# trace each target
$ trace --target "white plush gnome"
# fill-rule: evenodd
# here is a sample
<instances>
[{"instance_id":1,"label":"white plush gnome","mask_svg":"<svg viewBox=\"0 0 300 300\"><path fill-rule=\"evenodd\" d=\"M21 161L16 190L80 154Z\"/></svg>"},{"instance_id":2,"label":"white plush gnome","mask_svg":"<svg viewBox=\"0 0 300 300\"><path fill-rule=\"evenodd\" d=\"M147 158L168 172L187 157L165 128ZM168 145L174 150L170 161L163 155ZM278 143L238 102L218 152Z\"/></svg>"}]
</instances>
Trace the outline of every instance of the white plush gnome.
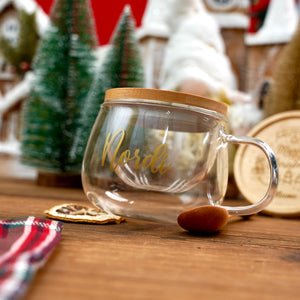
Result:
<instances>
[{"instance_id":1,"label":"white plush gnome","mask_svg":"<svg viewBox=\"0 0 300 300\"><path fill-rule=\"evenodd\" d=\"M224 92L229 99L236 89L235 78L231 68L230 62L225 53L224 43L220 33L219 28L212 16L206 10L202 2L198 0L172 0L170 9L169 20L171 35L168 43L166 47L164 59L161 72L160 83L160 88L163 89L194 93L202 96L213 97Z\"/></svg>"}]
</instances>

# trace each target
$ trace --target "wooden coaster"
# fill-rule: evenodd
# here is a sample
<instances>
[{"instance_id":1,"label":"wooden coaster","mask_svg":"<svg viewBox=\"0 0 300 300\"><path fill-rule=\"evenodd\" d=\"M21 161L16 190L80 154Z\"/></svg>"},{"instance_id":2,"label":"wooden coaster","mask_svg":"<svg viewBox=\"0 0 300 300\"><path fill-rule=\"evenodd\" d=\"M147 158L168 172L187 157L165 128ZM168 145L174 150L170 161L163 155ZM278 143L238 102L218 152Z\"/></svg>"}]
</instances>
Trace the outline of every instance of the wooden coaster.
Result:
<instances>
[{"instance_id":1,"label":"wooden coaster","mask_svg":"<svg viewBox=\"0 0 300 300\"><path fill-rule=\"evenodd\" d=\"M272 201L263 212L273 215L284 216L300 216L300 111L289 111L274 115L266 119L252 129L247 135L260 139L269 145L275 153L279 169L279 182L277 191ZM255 203L262 199L268 188L270 175L269 166L266 158L263 152L258 148L253 146L241 145L237 151L234 163L234 174L237 185L243 196L251 203Z\"/></svg>"}]
</instances>

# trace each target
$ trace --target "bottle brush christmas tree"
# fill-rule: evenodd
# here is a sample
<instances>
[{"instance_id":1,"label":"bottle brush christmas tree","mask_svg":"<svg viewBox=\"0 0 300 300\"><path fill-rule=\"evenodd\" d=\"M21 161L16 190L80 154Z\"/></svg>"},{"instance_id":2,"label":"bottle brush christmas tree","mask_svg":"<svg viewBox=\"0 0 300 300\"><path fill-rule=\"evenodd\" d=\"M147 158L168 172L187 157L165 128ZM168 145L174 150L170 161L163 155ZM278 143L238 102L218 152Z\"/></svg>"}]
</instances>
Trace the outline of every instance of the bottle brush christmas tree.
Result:
<instances>
[{"instance_id":1,"label":"bottle brush christmas tree","mask_svg":"<svg viewBox=\"0 0 300 300\"><path fill-rule=\"evenodd\" d=\"M23 10L19 10L19 17L18 15L20 27L18 36L17 41L15 45L10 41L3 36L0 39L0 50L4 57L7 62L15 68L16 73L23 77L24 73L29 70L33 58L35 54L38 43L39 38L37 30L36 19L35 13L29 14Z\"/></svg>"},{"instance_id":2,"label":"bottle brush christmas tree","mask_svg":"<svg viewBox=\"0 0 300 300\"><path fill-rule=\"evenodd\" d=\"M109 49L97 74L90 90L81 118L81 126L78 128L72 152L72 155L77 162L77 163L81 164L88 139L92 128L100 108L100 104L103 103L106 90L111 88L124 87L144 87L144 73L141 55L139 45L135 35L135 22L131 12L130 6L126 5L113 34Z\"/></svg>"},{"instance_id":3,"label":"bottle brush christmas tree","mask_svg":"<svg viewBox=\"0 0 300 300\"><path fill-rule=\"evenodd\" d=\"M40 42L34 62L34 78L30 97L25 103L23 111L23 125L21 137L21 158L22 162L36 167L43 172L62 174L72 173L79 174L80 170L70 158L70 152L76 131L81 124L79 120L93 77L95 61L93 51L97 43L89 0L56 0L53 6L50 17L51 24Z\"/></svg>"},{"instance_id":4,"label":"bottle brush christmas tree","mask_svg":"<svg viewBox=\"0 0 300 300\"><path fill-rule=\"evenodd\" d=\"M283 111L294 110L300 109L300 23L297 29L289 43L285 47L277 63L275 68L272 82L264 104L263 103L264 116L267 117Z\"/></svg>"}]
</instances>

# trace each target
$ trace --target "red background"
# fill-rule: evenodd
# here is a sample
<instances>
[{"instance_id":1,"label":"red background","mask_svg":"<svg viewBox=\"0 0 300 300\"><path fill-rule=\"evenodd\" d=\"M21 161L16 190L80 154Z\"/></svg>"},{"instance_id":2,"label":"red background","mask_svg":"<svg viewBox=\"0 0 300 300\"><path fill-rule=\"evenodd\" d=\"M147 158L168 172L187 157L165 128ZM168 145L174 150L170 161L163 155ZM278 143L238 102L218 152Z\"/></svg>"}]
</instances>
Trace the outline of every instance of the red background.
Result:
<instances>
[{"instance_id":1,"label":"red background","mask_svg":"<svg viewBox=\"0 0 300 300\"><path fill-rule=\"evenodd\" d=\"M94 15L98 37L99 43L101 45L107 44L109 41L112 33L118 21L119 17L122 12L125 5L130 4L134 18L135 18L137 27L140 26L142 17L146 6L147 0L90 0ZM48 14L54 0L35 0L43 9Z\"/></svg>"}]
</instances>

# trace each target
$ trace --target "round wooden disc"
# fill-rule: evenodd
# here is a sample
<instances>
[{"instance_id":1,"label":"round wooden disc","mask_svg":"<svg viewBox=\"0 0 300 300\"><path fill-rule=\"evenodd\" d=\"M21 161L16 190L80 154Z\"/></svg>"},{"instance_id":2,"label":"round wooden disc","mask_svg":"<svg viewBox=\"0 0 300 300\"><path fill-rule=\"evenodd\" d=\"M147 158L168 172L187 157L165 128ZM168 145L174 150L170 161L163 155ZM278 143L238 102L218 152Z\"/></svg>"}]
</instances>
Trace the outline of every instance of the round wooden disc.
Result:
<instances>
[{"instance_id":1,"label":"round wooden disc","mask_svg":"<svg viewBox=\"0 0 300 300\"><path fill-rule=\"evenodd\" d=\"M278 188L272 202L263 211L268 214L283 216L300 216L300 111L289 111L274 115L266 119L252 129L247 135L260 139L269 145L275 153L279 169L279 179ZM234 176L238 187L243 196L251 203L256 203L263 197L267 190L269 184L270 174L268 162L264 154L259 148L245 145L241 145L237 151L234 163Z\"/></svg>"}]
</instances>

